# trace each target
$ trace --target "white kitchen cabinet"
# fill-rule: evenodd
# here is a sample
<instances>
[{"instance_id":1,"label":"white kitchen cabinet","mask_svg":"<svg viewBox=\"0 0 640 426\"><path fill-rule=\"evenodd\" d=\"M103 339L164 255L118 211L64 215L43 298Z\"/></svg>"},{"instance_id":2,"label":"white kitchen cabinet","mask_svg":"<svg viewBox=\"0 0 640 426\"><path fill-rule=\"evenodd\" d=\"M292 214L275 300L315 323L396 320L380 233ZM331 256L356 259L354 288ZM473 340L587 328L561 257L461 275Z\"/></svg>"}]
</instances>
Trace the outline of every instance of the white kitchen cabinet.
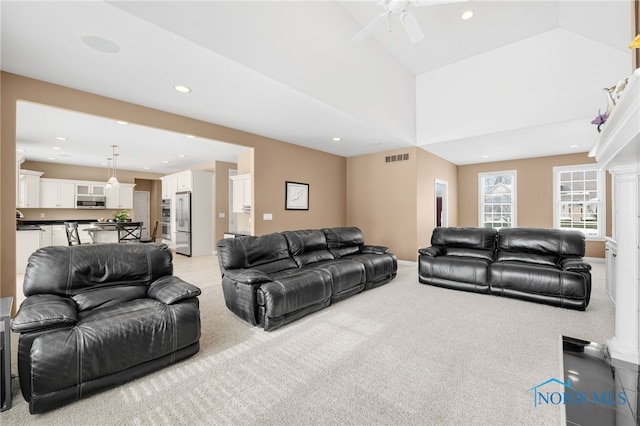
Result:
<instances>
[{"instance_id":1,"label":"white kitchen cabinet","mask_svg":"<svg viewBox=\"0 0 640 426\"><path fill-rule=\"evenodd\" d=\"M51 225L40 225L41 230L40 237L40 247L44 247L51 246Z\"/></svg>"},{"instance_id":2,"label":"white kitchen cabinet","mask_svg":"<svg viewBox=\"0 0 640 426\"><path fill-rule=\"evenodd\" d=\"M105 196L105 183L96 183L84 182L82 183L76 183L76 195L99 196Z\"/></svg>"},{"instance_id":3,"label":"white kitchen cabinet","mask_svg":"<svg viewBox=\"0 0 640 426\"><path fill-rule=\"evenodd\" d=\"M119 186L115 187L106 188L106 209L122 209L124 210L133 209L133 202L134 184L122 184L122 182Z\"/></svg>"},{"instance_id":4,"label":"white kitchen cabinet","mask_svg":"<svg viewBox=\"0 0 640 426\"><path fill-rule=\"evenodd\" d=\"M68 240L66 234L65 225L51 225L51 246L68 246Z\"/></svg>"},{"instance_id":5,"label":"white kitchen cabinet","mask_svg":"<svg viewBox=\"0 0 640 426\"><path fill-rule=\"evenodd\" d=\"M177 191L177 177L174 175L170 175L161 177L162 185L162 199L169 199L173 200Z\"/></svg>"},{"instance_id":6,"label":"white kitchen cabinet","mask_svg":"<svg viewBox=\"0 0 640 426\"><path fill-rule=\"evenodd\" d=\"M73 181L42 178L44 179L40 179L40 208L75 208L75 184Z\"/></svg>"},{"instance_id":7,"label":"white kitchen cabinet","mask_svg":"<svg viewBox=\"0 0 640 426\"><path fill-rule=\"evenodd\" d=\"M176 174L177 191L191 191L193 188L193 174L191 171L187 171Z\"/></svg>"},{"instance_id":8,"label":"white kitchen cabinet","mask_svg":"<svg viewBox=\"0 0 640 426\"><path fill-rule=\"evenodd\" d=\"M40 177L44 173L30 170L20 170L20 178L18 192L18 200L17 207L24 208L40 208Z\"/></svg>"},{"instance_id":9,"label":"white kitchen cabinet","mask_svg":"<svg viewBox=\"0 0 640 426\"><path fill-rule=\"evenodd\" d=\"M86 230L91 227L91 224L79 224L78 227L78 234L80 239L80 243L83 244L91 244L94 242L93 241L90 235Z\"/></svg>"},{"instance_id":10,"label":"white kitchen cabinet","mask_svg":"<svg viewBox=\"0 0 640 426\"><path fill-rule=\"evenodd\" d=\"M29 256L40 247L40 236L41 232L38 230L18 230L16 233L16 274L24 274L28 261Z\"/></svg>"},{"instance_id":11,"label":"white kitchen cabinet","mask_svg":"<svg viewBox=\"0 0 640 426\"><path fill-rule=\"evenodd\" d=\"M252 189L251 174L240 174L242 175L231 176L233 192L233 203L232 207L234 213L245 213L251 211L252 199Z\"/></svg>"}]
</instances>

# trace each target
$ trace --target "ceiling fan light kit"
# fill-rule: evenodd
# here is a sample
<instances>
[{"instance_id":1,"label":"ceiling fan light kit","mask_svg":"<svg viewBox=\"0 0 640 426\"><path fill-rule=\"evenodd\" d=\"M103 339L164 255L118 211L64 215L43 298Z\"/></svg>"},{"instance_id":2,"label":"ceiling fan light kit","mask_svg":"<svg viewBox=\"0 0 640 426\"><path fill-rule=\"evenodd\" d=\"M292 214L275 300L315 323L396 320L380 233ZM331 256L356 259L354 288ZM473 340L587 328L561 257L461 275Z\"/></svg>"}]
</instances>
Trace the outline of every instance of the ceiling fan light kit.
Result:
<instances>
[{"instance_id":1,"label":"ceiling fan light kit","mask_svg":"<svg viewBox=\"0 0 640 426\"><path fill-rule=\"evenodd\" d=\"M378 15L372 20L359 32L352 38L351 42L360 42L370 34L385 20L387 20L391 32L391 22L392 16L397 16L409 40L412 44L416 44L424 38L424 34L415 16L410 9L414 7L450 3L464 2L467 0L446 0L422 2L419 0L382 0L379 4L385 11ZM473 12L468 11L464 14L462 19L468 19L473 16Z\"/></svg>"}]
</instances>

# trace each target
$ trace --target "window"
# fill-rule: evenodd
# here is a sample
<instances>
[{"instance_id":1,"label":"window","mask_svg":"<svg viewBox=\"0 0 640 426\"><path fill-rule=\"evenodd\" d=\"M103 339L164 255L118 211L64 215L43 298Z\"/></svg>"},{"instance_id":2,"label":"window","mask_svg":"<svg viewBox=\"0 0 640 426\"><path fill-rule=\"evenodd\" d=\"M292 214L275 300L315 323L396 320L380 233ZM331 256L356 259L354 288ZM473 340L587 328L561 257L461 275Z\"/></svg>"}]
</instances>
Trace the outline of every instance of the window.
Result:
<instances>
[{"instance_id":1,"label":"window","mask_svg":"<svg viewBox=\"0 0 640 426\"><path fill-rule=\"evenodd\" d=\"M554 167L554 228L581 230L589 238L604 238L606 209L604 203L606 196L604 180L604 171L599 171L595 164L559 167Z\"/></svg>"},{"instance_id":2,"label":"window","mask_svg":"<svg viewBox=\"0 0 640 426\"><path fill-rule=\"evenodd\" d=\"M516 176L516 171L510 171L483 173L478 174L479 190L479 226L499 228L516 226L516 192L517 187Z\"/></svg>"}]
</instances>

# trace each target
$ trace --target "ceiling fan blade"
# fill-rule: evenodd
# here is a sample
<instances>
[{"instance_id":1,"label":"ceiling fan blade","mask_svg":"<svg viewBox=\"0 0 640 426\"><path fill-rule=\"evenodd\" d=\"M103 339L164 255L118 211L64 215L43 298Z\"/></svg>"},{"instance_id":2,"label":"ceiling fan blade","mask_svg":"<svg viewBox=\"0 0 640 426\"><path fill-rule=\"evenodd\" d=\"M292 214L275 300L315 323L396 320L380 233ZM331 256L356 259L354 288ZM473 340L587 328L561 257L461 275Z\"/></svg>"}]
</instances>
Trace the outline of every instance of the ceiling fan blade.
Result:
<instances>
[{"instance_id":1,"label":"ceiling fan blade","mask_svg":"<svg viewBox=\"0 0 640 426\"><path fill-rule=\"evenodd\" d=\"M388 17L388 13L384 12L377 16L370 22L359 32L350 40L353 42L360 42L365 38L378 26Z\"/></svg>"},{"instance_id":2,"label":"ceiling fan blade","mask_svg":"<svg viewBox=\"0 0 640 426\"><path fill-rule=\"evenodd\" d=\"M400 14L399 19L411 43L413 44L417 43L424 38L424 34L421 29L414 15L410 11L406 11Z\"/></svg>"}]
</instances>

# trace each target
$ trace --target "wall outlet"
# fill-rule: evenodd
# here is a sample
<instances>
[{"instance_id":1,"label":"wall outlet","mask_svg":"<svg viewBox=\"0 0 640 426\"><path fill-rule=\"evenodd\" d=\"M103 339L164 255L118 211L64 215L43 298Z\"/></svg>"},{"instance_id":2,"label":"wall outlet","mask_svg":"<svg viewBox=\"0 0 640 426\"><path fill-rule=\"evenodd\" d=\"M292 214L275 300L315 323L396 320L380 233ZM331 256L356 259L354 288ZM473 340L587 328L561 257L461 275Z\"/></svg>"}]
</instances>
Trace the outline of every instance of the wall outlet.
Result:
<instances>
[{"instance_id":1,"label":"wall outlet","mask_svg":"<svg viewBox=\"0 0 640 426\"><path fill-rule=\"evenodd\" d=\"M45 218L45 213L40 213L40 218Z\"/></svg>"},{"instance_id":2,"label":"wall outlet","mask_svg":"<svg viewBox=\"0 0 640 426\"><path fill-rule=\"evenodd\" d=\"M273 215L270 213L264 213L263 216L263 220L268 221L274 220L273 219Z\"/></svg>"},{"instance_id":3,"label":"wall outlet","mask_svg":"<svg viewBox=\"0 0 640 426\"><path fill-rule=\"evenodd\" d=\"M226 216L224 212L219 212L219 218L222 219L226 217L224 216Z\"/></svg>"}]
</instances>

